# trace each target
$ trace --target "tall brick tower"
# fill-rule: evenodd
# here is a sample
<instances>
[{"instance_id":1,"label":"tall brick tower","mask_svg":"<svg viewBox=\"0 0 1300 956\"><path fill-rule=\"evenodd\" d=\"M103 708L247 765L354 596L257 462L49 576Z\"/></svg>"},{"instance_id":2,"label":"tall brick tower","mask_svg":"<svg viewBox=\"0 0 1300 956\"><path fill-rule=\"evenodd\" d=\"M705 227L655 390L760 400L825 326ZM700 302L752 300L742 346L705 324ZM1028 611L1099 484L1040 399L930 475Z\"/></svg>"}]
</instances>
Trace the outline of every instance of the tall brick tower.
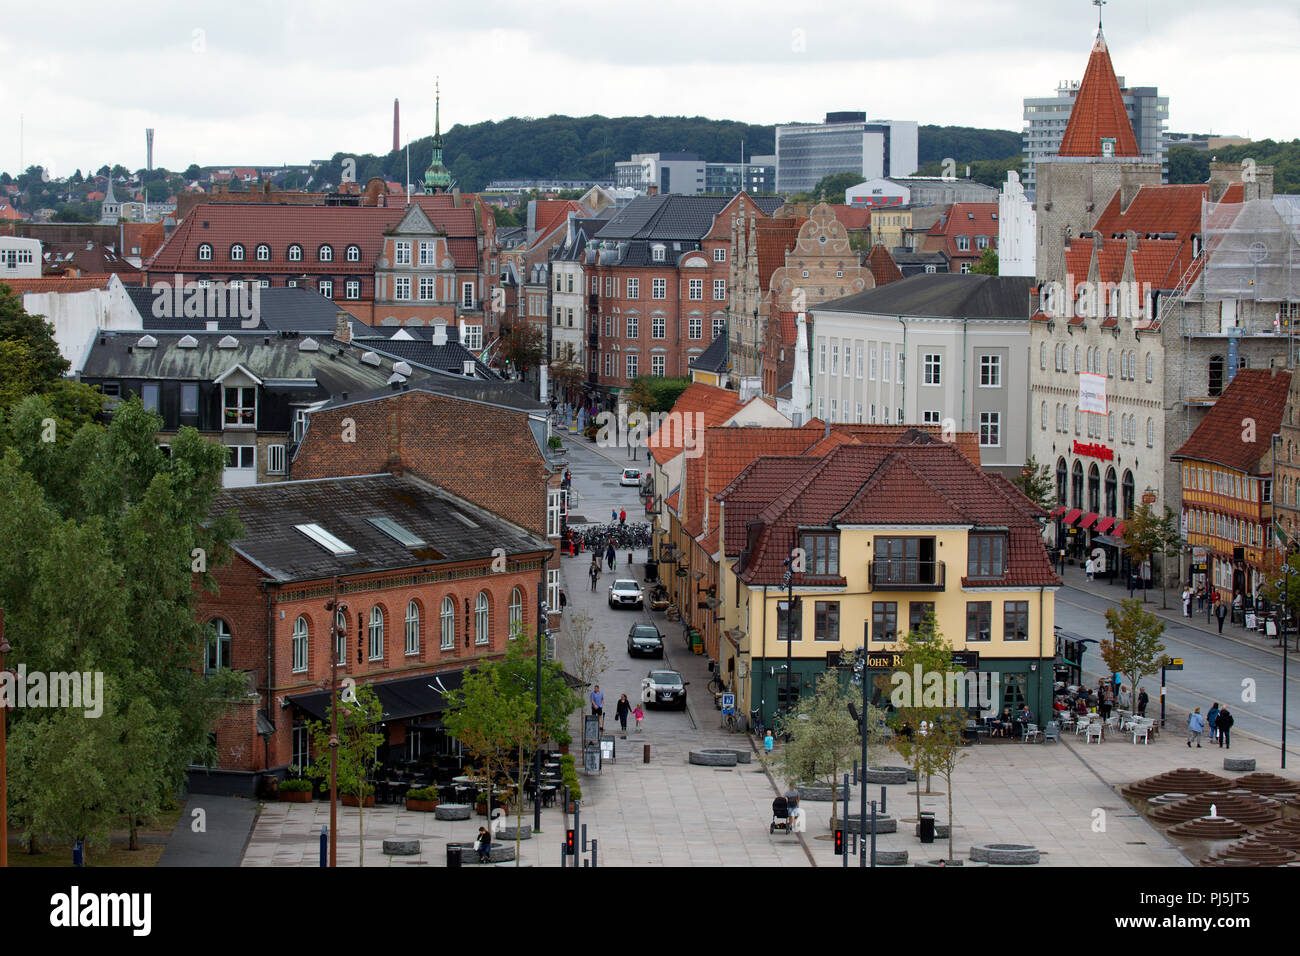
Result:
<instances>
[{"instance_id":1,"label":"tall brick tower","mask_svg":"<svg viewBox=\"0 0 1300 956\"><path fill-rule=\"evenodd\" d=\"M396 97L394 100L393 121L393 144L392 148L395 153L400 150L400 130L399 107L399 101Z\"/></svg>"}]
</instances>

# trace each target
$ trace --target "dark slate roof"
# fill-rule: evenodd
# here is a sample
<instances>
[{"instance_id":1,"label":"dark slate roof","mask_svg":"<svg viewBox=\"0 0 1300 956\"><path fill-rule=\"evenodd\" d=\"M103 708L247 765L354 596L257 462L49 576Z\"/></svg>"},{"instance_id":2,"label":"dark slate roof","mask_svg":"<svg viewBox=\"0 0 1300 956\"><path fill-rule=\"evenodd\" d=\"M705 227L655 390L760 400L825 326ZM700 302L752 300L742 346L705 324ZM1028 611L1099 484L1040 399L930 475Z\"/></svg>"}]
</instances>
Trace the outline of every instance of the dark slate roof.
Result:
<instances>
[{"instance_id":1,"label":"dark slate roof","mask_svg":"<svg viewBox=\"0 0 1300 956\"><path fill-rule=\"evenodd\" d=\"M1029 291L1035 281L1032 277L934 273L917 275L816 306L814 312L846 312L889 315L966 318L1028 318L1032 312Z\"/></svg>"},{"instance_id":2,"label":"dark slate roof","mask_svg":"<svg viewBox=\"0 0 1300 956\"><path fill-rule=\"evenodd\" d=\"M345 346L329 338L318 339L319 351L302 351L301 346L309 337L285 338L256 331L187 333L198 341L194 348L177 347L184 333L147 333L138 330L126 332L97 332L81 375L83 379L107 378L211 382L239 364L261 380L291 380L317 383L331 395L383 387L394 373L393 361L381 358L378 366L360 361L365 348ZM156 348L140 348L138 343L146 334L157 340ZM237 340L234 348L220 348L218 342L228 336Z\"/></svg>"},{"instance_id":3,"label":"dark slate roof","mask_svg":"<svg viewBox=\"0 0 1300 956\"><path fill-rule=\"evenodd\" d=\"M498 380L487 381L435 371L410 382L403 387L401 391L424 391L470 401L499 406L539 415L548 410L547 406L533 399L526 388L516 383ZM347 400L335 399L324 407L328 408L386 398L397 393L391 386L386 386L352 394Z\"/></svg>"},{"instance_id":4,"label":"dark slate roof","mask_svg":"<svg viewBox=\"0 0 1300 956\"><path fill-rule=\"evenodd\" d=\"M897 265L934 264L947 266L949 259L947 253L941 250L929 251L914 251L898 248L889 253Z\"/></svg>"},{"instance_id":5,"label":"dark slate roof","mask_svg":"<svg viewBox=\"0 0 1300 956\"><path fill-rule=\"evenodd\" d=\"M258 290L259 324L254 328L331 335L336 331L339 306L312 288L298 287L294 288L270 288ZM175 300L167 301L175 294L172 285L159 283L156 287L126 287L127 292L141 317L144 329L152 331L182 331L205 330L207 318L176 316ZM236 331L243 327L240 317L216 319L220 331ZM371 327L351 316L353 335L361 335Z\"/></svg>"},{"instance_id":6,"label":"dark slate roof","mask_svg":"<svg viewBox=\"0 0 1300 956\"><path fill-rule=\"evenodd\" d=\"M376 475L332 479L282 482L225 490L215 497L210 512L215 516L233 509L243 526L243 535L234 543L234 549L278 582L306 581L345 575L476 560L491 560L493 548L503 548L508 556L549 551L547 542L450 494L409 476ZM354 554L336 555L294 528L303 524L317 524L355 550ZM368 518L388 518L426 543L422 546L407 547L369 523Z\"/></svg>"},{"instance_id":7,"label":"dark slate roof","mask_svg":"<svg viewBox=\"0 0 1300 956\"><path fill-rule=\"evenodd\" d=\"M612 219L605 223L597 234L598 239L699 240L712 228L715 216L732 201L733 197L717 197L669 195L641 197L632 200ZM766 215L771 215L784 204L780 197L750 197Z\"/></svg>"},{"instance_id":8,"label":"dark slate roof","mask_svg":"<svg viewBox=\"0 0 1300 956\"><path fill-rule=\"evenodd\" d=\"M446 345L434 345L428 341L417 341L382 339L364 339L358 341L357 345L381 355L394 357L405 361L413 366L450 373L459 376L463 375L464 361L474 361L475 377L490 380L499 380L498 374L479 361L474 353L457 343L449 341Z\"/></svg>"},{"instance_id":9,"label":"dark slate roof","mask_svg":"<svg viewBox=\"0 0 1300 956\"><path fill-rule=\"evenodd\" d=\"M716 336L705 351L689 362L691 368L709 372L724 372L728 365L728 348L727 337L725 333Z\"/></svg>"},{"instance_id":10,"label":"dark slate roof","mask_svg":"<svg viewBox=\"0 0 1300 956\"><path fill-rule=\"evenodd\" d=\"M609 221L602 219L587 219L579 218L574 220L573 240L552 251L550 258L554 260L567 261L581 261L587 242Z\"/></svg>"}]
</instances>

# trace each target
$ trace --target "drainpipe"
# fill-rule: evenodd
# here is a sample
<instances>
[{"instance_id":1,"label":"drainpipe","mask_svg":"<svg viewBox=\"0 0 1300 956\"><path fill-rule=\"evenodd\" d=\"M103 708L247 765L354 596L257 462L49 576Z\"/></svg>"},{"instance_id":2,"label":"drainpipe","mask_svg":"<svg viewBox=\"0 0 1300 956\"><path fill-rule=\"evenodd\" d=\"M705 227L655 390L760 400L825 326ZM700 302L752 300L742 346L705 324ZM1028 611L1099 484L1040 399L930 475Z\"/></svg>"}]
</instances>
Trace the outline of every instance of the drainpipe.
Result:
<instances>
[{"instance_id":1,"label":"drainpipe","mask_svg":"<svg viewBox=\"0 0 1300 956\"><path fill-rule=\"evenodd\" d=\"M904 410L904 420L906 420L906 396L905 379L906 371L910 363L907 360L907 326L903 317L900 315L896 317L903 329L902 353L904 357L904 375L900 377L899 383L901 392L902 407Z\"/></svg>"},{"instance_id":2,"label":"drainpipe","mask_svg":"<svg viewBox=\"0 0 1300 956\"><path fill-rule=\"evenodd\" d=\"M960 431L966 431L966 407L967 377L967 363L968 359L967 348L967 330L968 318L963 317L963 324L962 351L962 391L961 422Z\"/></svg>"},{"instance_id":3,"label":"drainpipe","mask_svg":"<svg viewBox=\"0 0 1300 956\"><path fill-rule=\"evenodd\" d=\"M1039 623L1040 625L1040 668L1036 691L1039 695L1036 705L1034 709L1036 714L1043 716L1041 712L1041 688L1042 680L1041 663L1044 658L1043 649L1044 627L1044 603L1045 587L1040 585ZM1045 720L1040 726L1046 726Z\"/></svg>"},{"instance_id":4,"label":"drainpipe","mask_svg":"<svg viewBox=\"0 0 1300 956\"><path fill-rule=\"evenodd\" d=\"M275 724L272 696L271 696L274 632L274 612L269 579L263 579L262 586L266 595L267 611L267 640L266 659L267 663L264 699L268 720ZM269 735L264 740L264 771L270 771L269 748Z\"/></svg>"},{"instance_id":5,"label":"drainpipe","mask_svg":"<svg viewBox=\"0 0 1300 956\"><path fill-rule=\"evenodd\" d=\"M763 593L762 614L762 658L764 665L762 672L762 691L760 697L760 720L766 705L767 676L766 669L766 608L767 586L764 585ZM751 658L751 674L753 669Z\"/></svg>"}]
</instances>

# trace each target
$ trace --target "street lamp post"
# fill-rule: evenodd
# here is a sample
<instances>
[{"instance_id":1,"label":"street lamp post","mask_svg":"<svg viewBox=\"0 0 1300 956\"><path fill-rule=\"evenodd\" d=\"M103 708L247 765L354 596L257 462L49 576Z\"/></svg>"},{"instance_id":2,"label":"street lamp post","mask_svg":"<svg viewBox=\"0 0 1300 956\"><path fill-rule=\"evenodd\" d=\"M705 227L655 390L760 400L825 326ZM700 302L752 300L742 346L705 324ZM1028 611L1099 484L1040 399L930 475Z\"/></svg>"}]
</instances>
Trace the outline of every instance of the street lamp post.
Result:
<instances>
[{"instance_id":1,"label":"street lamp post","mask_svg":"<svg viewBox=\"0 0 1300 956\"><path fill-rule=\"evenodd\" d=\"M789 714L792 708L791 694L792 682L792 650L794 607L793 602L793 567L795 552L792 547L789 557L783 562L786 569L784 575L784 581L787 591L787 606L786 637L787 653L785 687L785 704L784 711L787 718L787 731Z\"/></svg>"},{"instance_id":2,"label":"street lamp post","mask_svg":"<svg viewBox=\"0 0 1300 956\"><path fill-rule=\"evenodd\" d=\"M539 611L536 655L535 712L535 740L540 738L541 726L542 645L544 637L549 631L549 607L545 599L546 565L549 561L549 555L547 561L543 563L539 593ZM534 832L541 833L540 809L541 759L540 746L534 746L534 821L533 826Z\"/></svg>"},{"instance_id":3,"label":"street lamp post","mask_svg":"<svg viewBox=\"0 0 1300 956\"><path fill-rule=\"evenodd\" d=\"M333 580L333 593L330 601L326 603L326 610L331 614L330 641L330 681L331 703L330 730L331 763L330 778L329 867L337 867L337 765L339 741L338 736L338 691L337 668L342 662L338 660L338 614L347 610L347 606L338 604L338 580L336 576ZM364 792L360 798L364 803Z\"/></svg>"}]
</instances>

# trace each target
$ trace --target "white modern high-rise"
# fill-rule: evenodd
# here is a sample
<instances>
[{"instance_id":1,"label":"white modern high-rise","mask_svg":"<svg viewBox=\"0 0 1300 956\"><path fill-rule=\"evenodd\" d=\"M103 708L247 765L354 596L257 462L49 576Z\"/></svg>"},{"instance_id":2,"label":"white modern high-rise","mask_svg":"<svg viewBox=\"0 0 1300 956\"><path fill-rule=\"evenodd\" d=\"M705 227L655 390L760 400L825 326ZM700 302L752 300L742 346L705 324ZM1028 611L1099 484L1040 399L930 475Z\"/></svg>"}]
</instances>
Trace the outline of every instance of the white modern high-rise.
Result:
<instances>
[{"instance_id":1,"label":"white modern high-rise","mask_svg":"<svg viewBox=\"0 0 1300 956\"><path fill-rule=\"evenodd\" d=\"M827 114L823 123L778 125L775 130L776 156L776 190L782 194L811 191L822 178L837 173L852 172L861 174L864 180L893 176L909 176L917 171L918 123L914 121L866 120L866 112L836 112Z\"/></svg>"},{"instance_id":2,"label":"white modern high-rise","mask_svg":"<svg viewBox=\"0 0 1300 956\"><path fill-rule=\"evenodd\" d=\"M1022 135L1024 163L1021 178L1027 196L1032 200L1036 194L1036 165L1039 160L1056 155L1069 120L1080 86L1079 81L1061 81L1053 97L1024 98L1024 126ZM1160 96L1156 87L1127 87L1123 75L1118 80L1124 105L1144 161L1161 165L1163 182L1169 180L1165 147L1165 132L1168 122L1169 98Z\"/></svg>"}]
</instances>

